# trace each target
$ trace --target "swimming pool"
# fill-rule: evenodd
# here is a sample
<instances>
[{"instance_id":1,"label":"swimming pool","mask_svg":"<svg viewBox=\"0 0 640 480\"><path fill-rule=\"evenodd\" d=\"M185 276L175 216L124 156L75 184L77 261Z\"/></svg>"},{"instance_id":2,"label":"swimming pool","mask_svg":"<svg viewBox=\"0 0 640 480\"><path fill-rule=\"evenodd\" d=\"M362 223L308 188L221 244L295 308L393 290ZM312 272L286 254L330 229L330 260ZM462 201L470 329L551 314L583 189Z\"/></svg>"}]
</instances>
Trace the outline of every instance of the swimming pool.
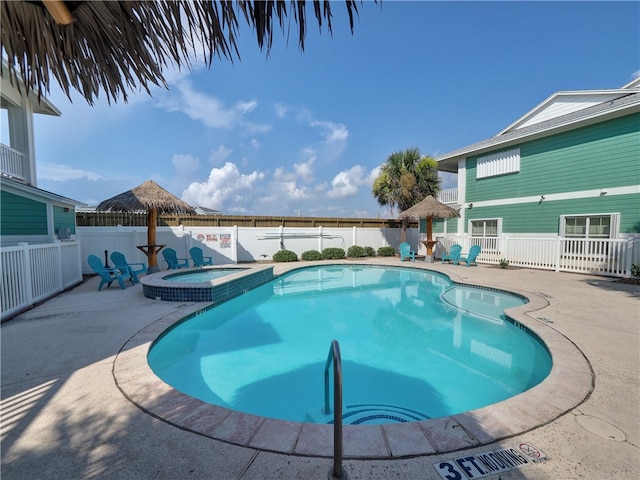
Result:
<instances>
[{"instance_id":1,"label":"swimming pool","mask_svg":"<svg viewBox=\"0 0 640 480\"><path fill-rule=\"evenodd\" d=\"M295 421L325 423L330 420L322 414L324 364L331 341L335 337L341 344L344 378L345 423L363 424L415 421L451 415L498 402L537 385L546 377L551 367L550 355L539 340L505 319L504 309L524 304L525 299L499 291L453 284L446 276L429 271L398 267L331 265L298 269L179 324L162 335L152 346L148 355L149 364L158 376L178 390L212 404L265 417Z\"/></svg>"}]
</instances>

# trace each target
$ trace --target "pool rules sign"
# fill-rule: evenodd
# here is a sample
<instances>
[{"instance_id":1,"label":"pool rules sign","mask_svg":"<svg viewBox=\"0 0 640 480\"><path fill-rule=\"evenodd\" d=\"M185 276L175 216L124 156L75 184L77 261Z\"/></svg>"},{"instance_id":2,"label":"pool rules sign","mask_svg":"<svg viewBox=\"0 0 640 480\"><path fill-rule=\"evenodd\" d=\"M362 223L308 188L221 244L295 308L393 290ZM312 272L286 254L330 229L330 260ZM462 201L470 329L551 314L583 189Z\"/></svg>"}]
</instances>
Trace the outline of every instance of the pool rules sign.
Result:
<instances>
[{"instance_id":1,"label":"pool rules sign","mask_svg":"<svg viewBox=\"0 0 640 480\"><path fill-rule=\"evenodd\" d=\"M530 443L524 442L516 446L463 456L453 459L434 463L433 466L444 480L472 480L542 462L546 462L548 458L545 454Z\"/></svg>"}]
</instances>

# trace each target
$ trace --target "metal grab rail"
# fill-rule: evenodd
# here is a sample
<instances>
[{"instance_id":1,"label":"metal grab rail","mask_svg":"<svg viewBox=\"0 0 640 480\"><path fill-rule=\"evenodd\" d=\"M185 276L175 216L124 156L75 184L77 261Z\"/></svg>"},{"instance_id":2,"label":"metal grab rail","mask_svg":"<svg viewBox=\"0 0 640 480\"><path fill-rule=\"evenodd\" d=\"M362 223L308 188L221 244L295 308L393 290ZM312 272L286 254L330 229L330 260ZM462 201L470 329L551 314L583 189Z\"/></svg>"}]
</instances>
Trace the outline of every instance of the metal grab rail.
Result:
<instances>
[{"instance_id":1,"label":"metal grab rail","mask_svg":"<svg viewBox=\"0 0 640 480\"><path fill-rule=\"evenodd\" d=\"M331 413L329 402L329 367L333 362L334 384L334 404L333 408L334 420L334 463L333 468L329 473L329 479L339 479L346 480L347 476L342 467L343 446L342 427L342 370L340 348L337 340L332 340L331 347L328 356L324 371L324 391L325 395L324 410L325 415Z\"/></svg>"}]
</instances>

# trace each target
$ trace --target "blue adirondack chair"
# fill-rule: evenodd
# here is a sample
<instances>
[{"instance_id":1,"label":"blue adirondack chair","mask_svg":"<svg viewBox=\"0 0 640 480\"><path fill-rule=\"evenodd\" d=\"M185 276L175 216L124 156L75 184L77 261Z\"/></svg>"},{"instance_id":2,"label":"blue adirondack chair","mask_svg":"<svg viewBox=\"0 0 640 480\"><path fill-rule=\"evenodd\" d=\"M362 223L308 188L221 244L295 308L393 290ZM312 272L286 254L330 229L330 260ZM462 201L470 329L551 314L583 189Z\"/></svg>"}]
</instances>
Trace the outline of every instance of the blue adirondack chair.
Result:
<instances>
[{"instance_id":1,"label":"blue adirondack chair","mask_svg":"<svg viewBox=\"0 0 640 480\"><path fill-rule=\"evenodd\" d=\"M145 263L128 263L125 256L122 252L115 251L110 254L110 257L114 265L114 267L118 268L122 271L126 270L132 276L134 283L139 283L138 274L147 274L147 267Z\"/></svg>"},{"instance_id":2,"label":"blue adirondack chair","mask_svg":"<svg viewBox=\"0 0 640 480\"><path fill-rule=\"evenodd\" d=\"M203 250L199 247L192 247L189 251L192 260L195 267L199 267L207 265L213 265L212 256L203 256Z\"/></svg>"},{"instance_id":3,"label":"blue adirondack chair","mask_svg":"<svg viewBox=\"0 0 640 480\"><path fill-rule=\"evenodd\" d=\"M457 265L462 251L462 246L459 244L454 244L450 247L449 252L444 252L442 256L442 263L446 262L444 261L452 262Z\"/></svg>"},{"instance_id":4,"label":"blue adirondack chair","mask_svg":"<svg viewBox=\"0 0 640 480\"><path fill-rule=\"evenodd\" d=\"M477 267L476 257L480 254L481 250L481 245L473 245L470 249L468 256L459 256L459 262L464 263L466 262L466 266L468 267L473 263L475 263ZM458 264L457 261L453 263Z\"/></svg>"},{"instance_id":5,"label":"blue adirondack chair","mask_svg":"<svg viewBox=\"0 0 640 480\"><path fill-rule=\"evenodd\" d=\"M170 248L165 248L161 251L163 256L168 265L168 269L177 269L183 267L189 267L188 259L184 258L178 258L177 253L174 249Z\"/></svg>"},{"instance_id":6,"label":"blue adirondack chair","mask_svg":"<svg viewBox=\"0 0 640 480\"><path fill-rule=\"evenodd\" d=\"M400 244L399 249L401 261L404 261L405 258L410 258L414 263L416 253L413 251L411 251L410 245L406 242L404 242Z\"/></svg>"},{"instance_id":7,"label":"blue adirondack chair","mask_svg":"<svg viewBox=\"0 0 640 480\"><path fill-rule=\"evenodd\" d=\"M134 284L133 278L127 270L122 271L120 268L105 268L100 258L95 255L90 255L88 258L88 263L95 273L100 276L101 280L98 290L99 292L106 282L108 288L114 280L119 283L121 289L125 290L125 285L124 281L128 279Z\"/></svg>"}]
</instances>

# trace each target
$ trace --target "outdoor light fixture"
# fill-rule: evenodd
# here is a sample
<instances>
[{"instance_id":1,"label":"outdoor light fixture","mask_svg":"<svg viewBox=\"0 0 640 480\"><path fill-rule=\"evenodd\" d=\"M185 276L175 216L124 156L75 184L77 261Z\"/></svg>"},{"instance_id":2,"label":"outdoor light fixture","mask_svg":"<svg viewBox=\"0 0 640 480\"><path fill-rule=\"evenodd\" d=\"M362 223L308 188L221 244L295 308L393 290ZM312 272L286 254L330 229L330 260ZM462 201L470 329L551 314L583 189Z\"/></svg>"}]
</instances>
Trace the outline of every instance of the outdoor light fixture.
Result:
<instances>
[{"instance_id":1,"label":"outdoor light fixture","mask_svg":"<svg viewBox=\"0 0 640 480\"><path fill-rule=\"evenodd\" d=\"M545 196L543 195L541 195L540 200L541 201L545 200Z\"/></svg>"},{"instance_id":2,"label":"outdoor light fixture","mask_svg":"<svg viewBox=\"0 0 640 480\"><path fill-rule=\"evenodd\" d=\"M472 209L473 207L473 203L469 203L468 206L469 209Z\"/></svg>"}]
</instances>

